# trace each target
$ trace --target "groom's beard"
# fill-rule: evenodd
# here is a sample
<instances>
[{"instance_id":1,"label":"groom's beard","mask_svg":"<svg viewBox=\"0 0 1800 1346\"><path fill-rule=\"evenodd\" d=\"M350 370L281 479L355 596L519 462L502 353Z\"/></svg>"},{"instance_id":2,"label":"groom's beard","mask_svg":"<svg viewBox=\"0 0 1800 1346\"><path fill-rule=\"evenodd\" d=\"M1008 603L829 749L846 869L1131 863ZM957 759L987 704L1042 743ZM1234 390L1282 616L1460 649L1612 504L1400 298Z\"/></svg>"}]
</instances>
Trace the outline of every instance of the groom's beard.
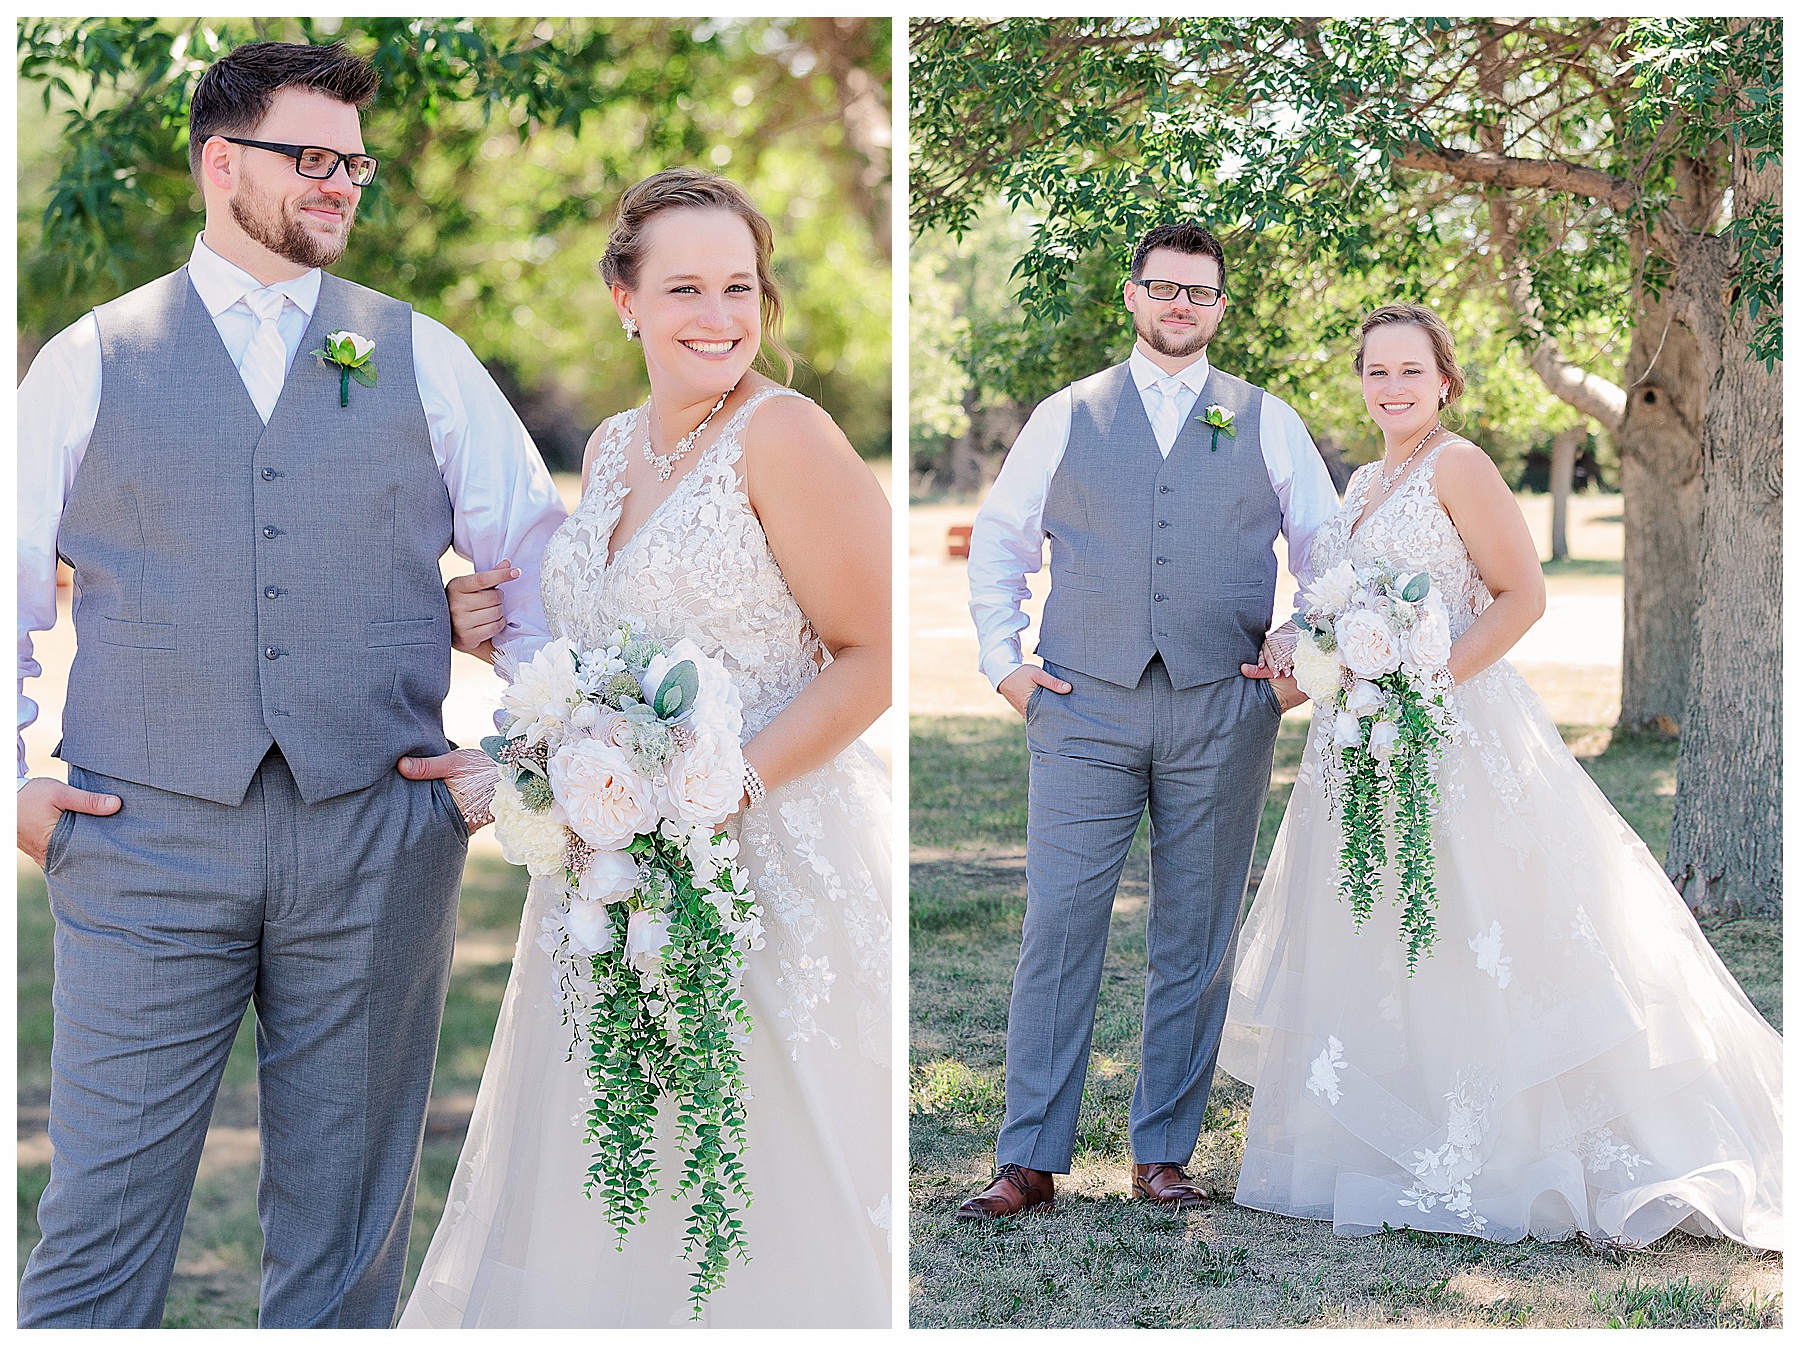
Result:
<instances>
[{"instance_id":1,"label":"groom's beard","mask_svg":"<svg viewBox=\"0 0 1800 1346\"><path fill-rule=\"evenodd\" d=\"M1197 319L1192 335L1177 340L1158 329L1152 317L1140 311L1132 314L1135 331L1152 350L1172 358L1184 358L1197 354L1205 348L1216 333L1219 324L1215 320L1209 328L1202 319Z\"/></svg>"},{"instance_id":2,"label":"groom's beard","mask_svg":"<svg viewBox=\"0 0 1800 1346\"><path fill-rule=\"evenodd\" d=\"M269 196L245 181L230 199L229 206L234 219L247 235L287 261L307 268L323 268L334 264L346 250L349 230L354 218L354 206L341 205L322 195L305 197L294 202L285 210ZM323 238L307 229L296 214L300 209L322 207L340 211L344 220L336 238Z\"/></svg>"}]
</instances>

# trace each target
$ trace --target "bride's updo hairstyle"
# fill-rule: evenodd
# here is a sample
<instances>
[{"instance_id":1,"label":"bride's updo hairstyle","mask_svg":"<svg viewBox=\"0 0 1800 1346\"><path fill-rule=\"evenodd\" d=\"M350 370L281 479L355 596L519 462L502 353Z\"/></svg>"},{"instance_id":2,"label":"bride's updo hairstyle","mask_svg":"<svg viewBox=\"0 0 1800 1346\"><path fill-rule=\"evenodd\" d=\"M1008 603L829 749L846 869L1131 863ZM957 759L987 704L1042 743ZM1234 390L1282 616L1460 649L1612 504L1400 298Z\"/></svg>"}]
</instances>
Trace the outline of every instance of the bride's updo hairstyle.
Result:
<instances>
[{"instance_id":1,"label":"bride's updo hairstyle","mask_svg":"<svg viewBox=\"0 0 1800 1346\"><path fill-rule=\"evenodd\" d=\"M628 188L618 201L616 217L599 269L606 284L631 291L638 287L640 265L648 247L647 225L661 213L683 209L728 211L738 216L749 228L755 247L763 342L779 358L790 381L794 370L793 355L781 341L783 306L772 272L773 236L769 222L739 185L719 176L684 167L661 170Z\"/></svg>"},{"instance_id":2,"label":"bride's updo hairstyle","mask_svg":"<svg viewBox=\"0 0 1800 1346\"><path fill-rule=\"evenodd\" d=\"M1360 377L1363 370L1364 352L1368 335L1378 327L1395 324L1417 326L1425 331L1431 343L1438 372L1448 380L1448 396L1444 407L1454 405L1466 390L1466 380L1455 358L1452 334L1443 319L1432 309L1418 304L1403 303L1381 306L1364 318L1360 328L1359 348L1355 359L1355 368Z\"/></svg>"}]
</instances>

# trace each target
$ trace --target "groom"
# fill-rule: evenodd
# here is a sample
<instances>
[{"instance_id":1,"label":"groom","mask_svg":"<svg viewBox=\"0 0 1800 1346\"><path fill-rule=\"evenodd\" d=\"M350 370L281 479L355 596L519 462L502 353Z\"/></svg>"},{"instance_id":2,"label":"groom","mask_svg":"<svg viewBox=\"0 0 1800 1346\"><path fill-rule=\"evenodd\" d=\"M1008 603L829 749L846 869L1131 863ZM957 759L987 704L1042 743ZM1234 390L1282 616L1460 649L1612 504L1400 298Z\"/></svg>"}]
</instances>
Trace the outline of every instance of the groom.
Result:
<instances>
[{"instance_id":1,"label":"groom","mask_svg":"<svg viewBox=\"0 0 1800 1346\"><path fill-rule=\"evenodd\" d=\"M389 1327L398 1300L468 830L443 781L397 775L397 758L441 754L452 632L438 558L451 545L485 569L506 556L530 566L563 515L553 484L519 420L463 342L404 303L330 276L377 161L365 152L358 113L377 93L377 72L341 47L258 43L239 47L207 70L191 97L189 162L205 202L205 226L183 268L99 308L45 345L20 388L20 679L37 674L30 634L54 626L57 557L74 567L76 641L60 749L70 780L23 780L18 797L19 846L44 866L55 923L50 1180L38 1210L42 1234L19 1285L21 1327L157 1327L215 1094L247 1002L257 1007L263 1327ZM308 355L339 330L372 340L375 387L352 382ZM508 600L524 638L543 636L536 602L525 593ZM37 713L21 693L21 727Z\"/></svg>"},{"instance_id":2,"label":"groom","mask_svg":"<svg viewBox=\"0 0 1800 1346\"><path fill-rule=\"evenodd\" d=\"M973 528L968 569L983 672L1026 721L1030 752L1026 914L1008 1021L1005 1120L998 1137L996 1179L959 1209L959 1220L990 1220L1054 1200L1054 1174L1070 1171L1114 891L1142 814L1149 811L1151 873L1142 1062L1130 1113L1135 1195L1179 1209L1209 1199L1183 1172L1198 1139L1226 1010L1234 941L1281 712L1303 700L1293 682L1256 667L1274 607L1276 533L1285 534L1290 568L1304 587L1311 536L1338 506L1328 472L1297 414L1279 399L1210 365L1205 352L1226 311L1224 251L1206 228L1186 222L1151 228L1136 248L1123 298L1139 339L1127 361L1068 386L1039 405L1015 442ZM1039 570L1048 538L1051 583L1036 647L1043 668L1021 662L1026 574Z\"/></svg>"}]
</instances>

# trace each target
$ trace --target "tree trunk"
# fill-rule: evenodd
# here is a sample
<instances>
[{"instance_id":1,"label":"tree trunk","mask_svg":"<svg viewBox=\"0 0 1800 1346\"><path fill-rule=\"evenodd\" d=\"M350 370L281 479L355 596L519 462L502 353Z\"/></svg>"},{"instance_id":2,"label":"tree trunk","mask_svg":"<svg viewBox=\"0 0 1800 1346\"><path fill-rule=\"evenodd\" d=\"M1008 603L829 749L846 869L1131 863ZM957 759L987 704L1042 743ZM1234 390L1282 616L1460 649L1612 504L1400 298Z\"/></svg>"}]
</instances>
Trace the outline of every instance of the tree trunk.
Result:
<instances>
[{"instance_id":1,"label":"tree trunk","mask_svg":"<svg viewBox=\"0 0 1800 1346\"><path fill-rule=\"evenodd\" d=\"M1728 237L1696 234L1685 243L1674 300L1682 321L1698 337L1710 386L1702 435L1703 481L1693 661L1677 771L1678 787L1665 868L1694 912L1779 916L1781 908L1782 377L1779 362L1773 374L1747 355L1753 324L1746 309L1731 313L1736 259ZM1740 155L1733 174L1734 211L1740 219L1762 201L1781 202L1782 173L1778 160L1755 172Z\"/></svg>"},{"instance_id":2,"label":"tree trunk","mask_svg":"<svg viewBox=\"0 0 1800 1346\"><path fill-rule=\"evenodd\" d=\"M1668 301L1641 300L1625 367L1626 407L1614 436L1620 460L1624 520L1623 567L1624 625L1620 727L1631 731L1654 730L1670 737L1677 733L1686 710L1694 615L1696 550L1700 519L1700 430L1706 406L1707 378L1697 341L1687 328L1675 321Z\"/></svg>"},{"instance_id":3,"label":"tree trunk","mask_svg":"<svg viewBox=\"0 0 1800 1346\"><path fill-rule=\"evenodd\" d=\"M1552 500L1551 541L1551 561L1568 560L1567 516L1576 456L1588 433L1584 424L1557 432L1553 442L1550 480Z\"/></svg>"}]
</instances>

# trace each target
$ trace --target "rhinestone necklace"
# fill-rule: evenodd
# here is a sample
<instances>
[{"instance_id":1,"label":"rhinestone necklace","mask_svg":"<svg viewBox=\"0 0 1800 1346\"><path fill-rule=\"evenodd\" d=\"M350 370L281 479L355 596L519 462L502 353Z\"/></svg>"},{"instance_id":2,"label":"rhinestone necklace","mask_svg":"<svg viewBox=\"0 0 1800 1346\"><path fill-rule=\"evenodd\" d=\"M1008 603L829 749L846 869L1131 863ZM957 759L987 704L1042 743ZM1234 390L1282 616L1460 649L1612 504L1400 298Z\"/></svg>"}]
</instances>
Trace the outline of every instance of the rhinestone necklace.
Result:
<instances>
[{"instance_id":1,"label":"rhinestone necklace","mask_svg":"<svg viewBox=\"0 0 1800 1346\"><path fill-rule=\"evenodd\" d=\"M1390 492L1412 461L1438 431L1442 429L1441 422L1437 422L1426 433L1408 456L1392 470L1378 469L1378 474L1384 495Z\"/></svg>"},{"instance_id":2,"label":"rhinestone necklace","mask_svg":"<svg viewBox=\"0 0 1800 1346\"><path fill-rule=\"evenodd\" d=\"M650 418L646 418L646 436L644 446L644 453L647 460L656 469L659 482L667 481L677 464L690 452L700 435L739 385L735 383L719 399L712 409L694 430L680 439L671 452L665 455L656 453L652 447L652 436ZM660 419L652 403L652 415Z\"/></svg>"}]
</instances>

